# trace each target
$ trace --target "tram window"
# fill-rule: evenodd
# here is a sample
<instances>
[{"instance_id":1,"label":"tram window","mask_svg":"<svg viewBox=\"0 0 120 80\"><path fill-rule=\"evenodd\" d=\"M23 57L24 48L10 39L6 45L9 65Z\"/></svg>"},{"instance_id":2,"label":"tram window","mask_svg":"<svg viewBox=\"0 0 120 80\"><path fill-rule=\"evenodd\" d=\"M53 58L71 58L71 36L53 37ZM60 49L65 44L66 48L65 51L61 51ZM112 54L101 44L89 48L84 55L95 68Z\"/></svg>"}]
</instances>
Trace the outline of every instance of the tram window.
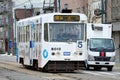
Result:
<instances>
[{"instance_id":1,"label":"tram window","mask_svg":"<svg viewBox=\"0 0 120 80\"><path fill-rule=\"evenodd\" d=\"M27 42L27 30L26 32L27 27L26 29L27 26L25 26L25 42Z\"/></svg>"},{"instance_id":2,"label":"tram window","mask_svg":"<svg viewBox=\"0 0 120 80\"><path fill-rule=\"evenodd\" d=\"M22 38L21 26L20 29L20 43Z\"/></svg>"},{"instance_id":3,"label":"tram window","mask_svg":"<svg viewBox=\"0 0 120 80\"><path fill-rule=\"evenodd\" d=\"M18 27L18 40L20 43L20 27Z\"/></svg>"},{"instance_id":4,"label":"tram window","mask_svg":"<svg viewBox=\"0 0 120 80\"><path fill-rule=\"evenodd\" d=\"M37 40L38 36L38 24L36 24L35 27L34 33L35 37L35 41L38 42L38 38Z\"/></svg>"},{"instance_id":5,"label":"tram window","mask_svg":"<svg viewBox=\"0 0 120 80\"><path fill-rule=\"evenodd\" d=\"M28 41L27 39L28 42L30 38L30 31L29 33L30 29L30 26L28 26L28 30L27 37Z\"/></svg>"},{"instance_id":6,"label":"tram window","mask_svg":"<svg viewBox=\"0 0 120 80\"><path fill-rule=\"evenodd\" d=\"M26 43L27 41L27 32L28 30L26 25L26 27Z\"/></svg>"},{"instance_id":7,"label":"tram window","mask_svg":"<svg viewBox=\"0 0 120 80\"><path fill-rule=\"evenodd\" d=\"M19 32L19 43L21 41L21 37L20 28L21 30L20 26L18 30Z\"/></svg>"},{"instance_id":8,"label":"tram window","mask_svg":"<svg viewBox=\"0 0 120 80\"><path fill-rule=\"evenodd\" d=\"M20 42L20 27L18 27L18 42Z\"/></svg>"},{"instance_id":9,"label":"tram window","mask_svg":"<svg viewBox=\"0 0 120 80\"><path fill-rule=\"evenodd\" d=\"M24 27L22 27L22 42L24 42Z\"/></svg>"},{"instance_id":10,"label":"tram window","mask_svg":"<svg viewBox=\"0 0 120 80\"><path fill-rule=\"evenodd\" d=\"M29 26L26 26L26 42L30 41L29 40Z\"/></svg>"},{"instance_id":11,"label":"tram window","mask_svg":"<svg viewBox=\"0 0 120 80\"><path fill-rule=\"evenodd\" d=\"M22 26L20 29L20 42L22 42Z\"/></svg>"},{"instance_id":12,"label":"tram window","mask_svg":"<svg viewBox=\"0 0 120 80\"><path fill-rule=\"evenodd\" d=\"M23 35L23 41L21 42L24 42L24 32Z\"/></svg>"},{"instance_id":13,"label":"tram window","mask_svg":"<svg viewBox=\"0 0 120 80\"><path fill-rule=\"evenodd\" d=\"M21 43L22 41L22 26L21 28Z\"/></svg>"},{"instance_id":14,"label":"tram window","mask_svg":"<svg viewBox=\"0 0 120 80\"><path fill-rule=\"evenodd\" d=\"M25 42L25 25L23 28L23 42Z\"/></svg>"},{"instance_id":15,"label":"tram window","mask_svg":"<svg viewBox=\"0 0 120 80\"><path fill-rule=\"evenodd\" d=\"M48 24L46 22L44 25L44 40L47 41L48 41Z\"/></svg>"},{"instance_id":16,"label":"tram window","mask_svg":"<svg viewBox=\"0 0 120 80\"><path fill-rule=\"evenodd\" d=\"M24 42L24 27L22 27L22 42Z\"/></svg>"},{"instance_id":17,"label":"tram window","mask_svg":"<svg viewBox=\"0 0 120 80\"><path fill-rule=\"evenodd\" d=\"M21 43L23 39L23 35L22 37L23 34L22 31L23 33L22 28L24 27L21 27Z\"/></svg>"},{"instance_id":18,"label":"tram window","mask_svg":"<svg viewBox=\"0 0 120 80\"><path fill-rule=\"evenodd\" d=\"M36 41L36 36L35 35L36 33L34 28L33 32L34 36L33 34L33 40Z\"/></svg>"},{"instance_id":19,"label":"tram window","mask_svg":"<svg viewBox=\"0 0 120 80\"><path fill-rule=\"evenodd\" d=\"M36 40L38 43L39 39L38 41L39 37L39 24L37 24L36 27Z\"/></svg>"},{"instance_id":20,"label":"tram window","mask_svg":"<svg viewBox=\"0 0 120 80\"><path fill-rule=\"evenodd\" d=\"M24 38L25 38L24 42L26 42L26 25L24 28Z\"/></svg>"},{"instance_id":21,"label":"tram window","mask_svg":"<svg viewBox=\"0 0 120 80\"><path fill-rule=\"evenodd\" d=\"M39 35L38 33L39 37L39 41L41 42L41 33L42 31L41 26L43 25L39 25Z\"/></svg>"},{"instance_id":22,"label":"tram window","mask_svg":"<svg viewBox=\"0 0 120 80\"><path fill-rule=\"evenodd\" d=\"M34 35L34 40L36 43L36 32L37 34L36 30L36 26L35 24Z\"/></svg>"}]
</instances>

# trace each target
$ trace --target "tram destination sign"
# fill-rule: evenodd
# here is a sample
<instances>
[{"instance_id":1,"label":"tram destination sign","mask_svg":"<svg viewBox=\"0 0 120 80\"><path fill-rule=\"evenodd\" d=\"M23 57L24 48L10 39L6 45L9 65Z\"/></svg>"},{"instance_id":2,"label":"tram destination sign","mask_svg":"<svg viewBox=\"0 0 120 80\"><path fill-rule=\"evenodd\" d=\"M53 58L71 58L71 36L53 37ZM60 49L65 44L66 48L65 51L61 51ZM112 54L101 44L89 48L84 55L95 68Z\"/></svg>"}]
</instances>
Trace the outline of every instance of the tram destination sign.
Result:
<instances>
[{"instance_id":1,"label":"tram destination sign","mask_svg":"<svg viewBox=\"0 0 120 80\"><path fill-rule=\"evenodd\" d=\"M79 21L80 20L80 16L78 15L54 15L54 21Z\"/></svg>"}]
</instances>

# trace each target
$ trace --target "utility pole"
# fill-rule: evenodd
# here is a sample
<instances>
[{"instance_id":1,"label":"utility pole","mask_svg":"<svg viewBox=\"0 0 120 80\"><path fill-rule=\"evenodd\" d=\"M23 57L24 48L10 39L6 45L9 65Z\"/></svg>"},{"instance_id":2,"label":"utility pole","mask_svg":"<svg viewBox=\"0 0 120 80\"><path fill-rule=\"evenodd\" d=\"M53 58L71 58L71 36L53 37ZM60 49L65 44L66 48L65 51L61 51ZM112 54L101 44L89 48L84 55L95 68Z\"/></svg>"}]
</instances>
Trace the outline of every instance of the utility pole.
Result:
<instances>
[{"instance_id":1,"label":"utility pole","mask_svg":"<svg viewBox=\"0 0 120 80\"><path fill-rule=\"evenodd\" d=\"M14 37L14 52L16 56L16 61L18 61L18 54L17 41L17 32L16 21L17 21L16 16L16 10L14 8L13 12L14 10L14 26L15 30L14 34L15 32Z\"/></svg>"},{"instance_id":2,"label":"utility pole","mask_svg":"<svg viewBox=\"0 0 120 80\"><path fill-rule=\"evenodd\" d=\"M24 18L26 18L26 6L24 4Z\"/></svg>"},{"instance_id":3,"label":"utility pole","mask_svg":"<svg viewBox=\"0 0 120 80\"><path fill-rule=\"evenodd\" d=\"M54 2L55 12L59 11L57 9L57 0L54 0Z\"/></svg>"},{"instance_id":4,"label":"utility pole","mask_svg":"<svg viewBox=\"0 0 120 80\"><path fill-rule=\"evenodd\" d=\"M58 0L59 8L59 13L61 9L60 5L61 7L60 0Z\"/></svg>"},{"instance_id":5,"label":"utility pole","mask_svg":"<svg viewBox=\"0 0 120 80\"><path fill-rule=\"evenodd\" d=\"M7 0L7 1L9 8L8 13L7 11L8 21L8 56L10 53L15 54L13 53L14 45L13 47L14 39L13 30L13 26L12 22L13 24L12 13L12 0Z\"/></svg>"},{"instance_id":6,"label":"utility pole","mask_svg":"<svg viewBox=\"0 0 120 80\"><path fill-rule=\"evenodd\" d=\"M32 5L31 0L29 0L31 7L31 16L33 16L33 3Z\"/></svg>"},{"instance_id":7,"label":"utility pole","mask_svg":"<svg viewBox=\"0 0 120 80\"><path fill-rule=\"evenodd\" d=\"M102 13L101 18L101 23L104 23L104 0L101 0L101 10L102 8L101 13Z\"/></svg>"},{"instance_id":8,"label":"utility pole","mask_svg":"<svg viewBox=\"0 0 120 80\"><path fill-rule=\"evenodd\" d=\"M53 3L51 0L48 1L50 2L46 2L46 0L44 0L43 3L43 12L46 13L53 13L53 12L55 8L55 0L54 1Z\"/></svg>"}]
</instances>

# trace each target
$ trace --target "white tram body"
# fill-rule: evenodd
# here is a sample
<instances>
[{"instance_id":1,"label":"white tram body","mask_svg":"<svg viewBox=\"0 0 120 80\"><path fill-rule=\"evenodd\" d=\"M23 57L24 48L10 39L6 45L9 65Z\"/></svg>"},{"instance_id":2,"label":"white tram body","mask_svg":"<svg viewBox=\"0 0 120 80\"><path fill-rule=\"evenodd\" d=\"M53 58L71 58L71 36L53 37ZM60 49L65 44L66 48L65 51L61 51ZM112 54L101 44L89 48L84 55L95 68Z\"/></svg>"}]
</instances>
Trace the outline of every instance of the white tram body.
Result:
<instances>
[{"instance_id":1,"label":"white tram body","mask_svg":"<svg viewBox=\"0 0 120 80\"><path fill-rule=\"evenodd\" d=\"M86 42L86 25L87 19L86 15L79 13L50 13L48 14L42 14L37 16L24 19L18 21L17 24L17 39L18 55L18 59L19 63L21 63L26 66L32 66L36 68L40 68L46 70L51 70L60 71L64 70L67 71L79 69L82 66L84 66L85 68L86 52L87 47Z\"/></svg>"}]
</instances>

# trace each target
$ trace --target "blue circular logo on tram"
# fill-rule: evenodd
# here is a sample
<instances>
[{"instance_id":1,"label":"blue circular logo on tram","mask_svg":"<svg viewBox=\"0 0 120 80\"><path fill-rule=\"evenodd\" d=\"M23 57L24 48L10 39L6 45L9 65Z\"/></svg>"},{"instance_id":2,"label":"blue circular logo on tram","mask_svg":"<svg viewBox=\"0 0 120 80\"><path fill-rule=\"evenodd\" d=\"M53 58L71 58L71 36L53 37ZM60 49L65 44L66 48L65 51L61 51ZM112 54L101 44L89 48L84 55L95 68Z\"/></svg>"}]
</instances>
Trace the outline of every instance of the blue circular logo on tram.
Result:
<instances>
[{"instance_id":1,"label":"blue circular logo on tram","mask_svg":"<svg viewBox=\"0 0 120 80\"><path fill-rule=\"evenodd\" d=\"M43 57L46 58L48 57L48 53L46 49L43 51Z\"/></svg>"},{"instance_id":2,"label":"blue circular logo on tram","mask_svg":"<svg viewBox=\"0 0 120 80\"><path fill-rule=\"evenodd\" d=\"M78 48L82 48L83 47L82 42L78 42Z\"/></svg>"}]
</instances>

